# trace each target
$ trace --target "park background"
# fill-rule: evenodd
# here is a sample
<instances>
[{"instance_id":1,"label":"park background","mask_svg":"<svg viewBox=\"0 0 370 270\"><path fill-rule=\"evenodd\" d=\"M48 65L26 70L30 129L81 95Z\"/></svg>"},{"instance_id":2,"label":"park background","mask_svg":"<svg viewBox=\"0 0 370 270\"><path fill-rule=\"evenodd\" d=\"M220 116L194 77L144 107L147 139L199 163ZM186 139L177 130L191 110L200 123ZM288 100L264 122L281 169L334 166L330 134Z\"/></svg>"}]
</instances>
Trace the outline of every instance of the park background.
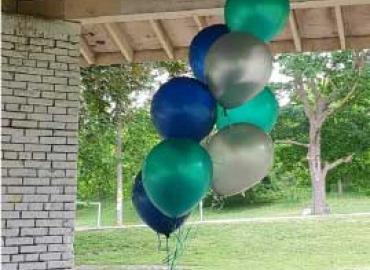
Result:
<instances>
[{"instance_id":1,"label":"park background","mask_svg":"<svg viewBox=\"0 0 370 270\"><path fill-rule=\"evenodd\" d=\"M241 269L276 269L370 269L370 97L369 50L340 52L292 54L280 55L275 58L275 72L270 85L277 96L280 104L280 116L277 124L271 135L275 142L275 156L274 167L269 176L249 191L229 198L218 198L210 192L203 202L204 223L189 225L192 229L183 255L178 264L194 269ZM103 227L141 224L131 204L131 195L134 178L140 170L145 156L160 140L151 122L150 111L151 98L160 85L169 78L177 76L192 76L186 62L161 62L148 64L136 64L86 68L82 70L82 103L80 111L79 153L78 164L78 198L80 202L77 213L76 260L77 265L162 265L166 254L157 250L158 241L155 233L146 228L131 227L118 229L108 229ZM329 169L324 179L327 198L322 198L327 208L319 217L312 218L312 174L307 158L308 147L312 146L309 133L311 123L307 117L307 107L314 111L331 110L321 125L319 147L323 164L327 164ZM89 230L96 227L97 207L90 202L101 202L102 230ZM199 221L199 210L195 209L188 221ZM331 99L327 107L322 108L322 99ZM206 222L215 220L221 221L214 224ZM301 91L306 94L306 100L302 98ZM242 219L246 222L233 222Z\"/></svg>"}]
</instances>

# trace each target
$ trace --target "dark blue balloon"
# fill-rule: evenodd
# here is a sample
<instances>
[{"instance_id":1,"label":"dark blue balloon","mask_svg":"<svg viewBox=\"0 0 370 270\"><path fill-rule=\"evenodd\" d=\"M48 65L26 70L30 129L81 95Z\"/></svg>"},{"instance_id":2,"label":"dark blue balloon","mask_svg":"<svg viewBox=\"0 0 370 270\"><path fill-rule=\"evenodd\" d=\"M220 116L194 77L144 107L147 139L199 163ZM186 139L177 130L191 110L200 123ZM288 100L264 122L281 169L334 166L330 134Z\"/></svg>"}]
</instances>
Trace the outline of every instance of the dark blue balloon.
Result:
<instances>
[{"instance_id":1,"label":"dark blue balloon","mask_svg":"<svg viewBox=\"0 0 370 270\"><path fill-rule=\"evenodd\" d=\"M163 138L188 139L194 140L198 142L208 135L214 126L216 111L216 102L205 84L191 78L181 77L172 79L163 85L154 96L152 101L151 112L153 122L157 130Z\"/></svg>"},{"instance_id":2,"label":"dark blue balloon","mask_svg":"<svg viewBox=\"0 0 370 270\"><path fill-rule=\"evenodd\" d=\"M206 28L197 34L190 45L189 60L190 65L196 78L205 83L206 83L205 72L205 60L209 50L214 43L222 36L230 32L226 25L220 24L218 25L214 25Z\"/></svg>"},{"instance_id":3,"label":"dark blue balloon","mask_svg":"<svg viewBox=\"0 0 370 270\"><path fill-rule=\"evenodd\" d=\"M147 196L143 186L141 172L136 176L133 190L132 201L135 208L137 212L143 221L152 229L156 232L160 234L166 235L168 237L173 232L181 226L189 215L183 217L177 218L170 218L162 214L151 202Z\"/></svg>"}]
</instances>

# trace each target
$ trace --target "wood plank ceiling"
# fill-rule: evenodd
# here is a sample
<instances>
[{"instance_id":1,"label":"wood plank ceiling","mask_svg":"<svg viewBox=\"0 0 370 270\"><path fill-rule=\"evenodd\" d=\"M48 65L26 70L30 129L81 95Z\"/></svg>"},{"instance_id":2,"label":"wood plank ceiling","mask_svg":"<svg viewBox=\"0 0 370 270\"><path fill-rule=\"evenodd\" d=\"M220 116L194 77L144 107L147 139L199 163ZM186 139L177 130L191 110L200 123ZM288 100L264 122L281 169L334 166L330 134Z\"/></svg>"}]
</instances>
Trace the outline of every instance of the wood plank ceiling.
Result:
<instances>
[{"instance_id":1,"label":"wood plank ceiling","mask_svg":"<svg viewBox=\"0 0 370 270\"><path fill-rule=\"evenodd\" d=\"M223 10L224 0L158 0L154 1L142 0L60 0L64 3L63 12L54 16L69 20L82 22L81 46L82 64L87 65L104 65L121 63L181 59L186 59L188 52L188 47L193 37L205 27L218 23L223 23ZM301 52L314 51L326 51L370 48L370 0L293 0L292 9L288 24L282 33L273 41L269 44L273 53ZM39 6L32 5L30 1L20 1L21 13L35 14L35 8L44 16L52 16L50 7L44 4L47 0L35 0ZM55 6L52 13L57 14Z\"/></svg>"}]
</instances>

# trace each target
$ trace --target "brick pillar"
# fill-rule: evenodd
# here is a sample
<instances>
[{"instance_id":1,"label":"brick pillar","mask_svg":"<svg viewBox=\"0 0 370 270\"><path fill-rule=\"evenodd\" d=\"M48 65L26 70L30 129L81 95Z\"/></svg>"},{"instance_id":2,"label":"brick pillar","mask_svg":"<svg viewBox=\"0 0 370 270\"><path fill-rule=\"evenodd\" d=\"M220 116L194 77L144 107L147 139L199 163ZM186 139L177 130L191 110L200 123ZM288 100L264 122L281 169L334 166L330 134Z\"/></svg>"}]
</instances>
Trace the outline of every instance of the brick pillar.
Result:
<instances>
[{"instance_id":1,"label":"brick pillar","mask_svg":"<svg viewBox=\"0 0 370 270\"><path fill-rule=\"evenodd\" d=\"M62 21L44 20L31 17L2 14L2 87L1 91L2 103L2 129L1 133L2 145L2 260L2 270L72 269L73 265L73 239L76 193L76 163L78 143L77 132L78 128L79 92L80 75L79 70L79 25Z\"/></svg>"}]
</instances>

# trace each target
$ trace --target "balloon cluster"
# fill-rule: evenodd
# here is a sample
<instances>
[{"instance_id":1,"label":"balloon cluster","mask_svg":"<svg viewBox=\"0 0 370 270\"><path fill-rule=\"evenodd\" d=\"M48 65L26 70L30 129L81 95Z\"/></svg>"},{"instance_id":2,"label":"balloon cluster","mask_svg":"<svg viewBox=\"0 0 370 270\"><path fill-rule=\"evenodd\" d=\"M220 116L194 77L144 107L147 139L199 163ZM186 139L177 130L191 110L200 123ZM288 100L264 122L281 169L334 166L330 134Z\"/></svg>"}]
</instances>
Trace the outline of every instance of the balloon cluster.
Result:
<instances>
[{"instance_id":1,"label":"balloon cluster","mask_svg":"<svg viewBox=\"0 0 370 270\"><path fill-rule=\"evenodd\" d=\"M157 130L164 140L152 149L145 161L141 173L136 177L133 195L133 202L139 215L154 231L168 236L182 225L191 211L205 195L210 186L219 195L228 196L243 192L262 180L268 174L273 162L273 144L269 134L278 119L278 104L273 92L266 86L272 73L273 57L266 43L271 40L283 29L289 14L289 0L227 0L225 8L225 17L226 25L216 25L205 28L193 40L190 47L189 62L196 79L182 77L173 79L161 86L152 101L151 112L153 122ZM213 129L216 122L217 133L209 139L205 149L199 144Z\"/></svg>"}]
</instances>

